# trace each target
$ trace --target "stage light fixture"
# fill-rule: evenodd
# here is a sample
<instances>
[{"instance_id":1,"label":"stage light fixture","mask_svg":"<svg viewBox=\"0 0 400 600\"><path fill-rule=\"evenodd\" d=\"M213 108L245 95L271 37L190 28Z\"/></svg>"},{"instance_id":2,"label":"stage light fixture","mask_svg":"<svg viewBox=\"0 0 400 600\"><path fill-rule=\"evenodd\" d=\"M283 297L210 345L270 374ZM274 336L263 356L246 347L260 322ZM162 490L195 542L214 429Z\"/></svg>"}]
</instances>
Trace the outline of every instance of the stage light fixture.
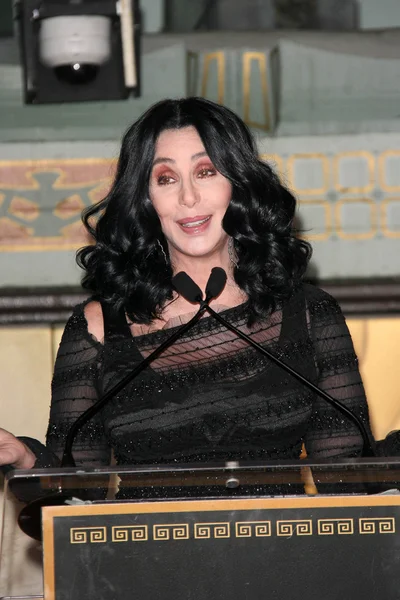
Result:
<instances>
[{"instance_id":1,"label":"stage light fixture","mask_svg":"<svg viewBox=\"0 0 400 600\"><path fill-rule=\"evenodd\" d=\"M140 95L140 36L141 32L139 0L16 0L15 13L23 70L24 102L28 104L119 100Z\"/></svg>"}]
</instances>

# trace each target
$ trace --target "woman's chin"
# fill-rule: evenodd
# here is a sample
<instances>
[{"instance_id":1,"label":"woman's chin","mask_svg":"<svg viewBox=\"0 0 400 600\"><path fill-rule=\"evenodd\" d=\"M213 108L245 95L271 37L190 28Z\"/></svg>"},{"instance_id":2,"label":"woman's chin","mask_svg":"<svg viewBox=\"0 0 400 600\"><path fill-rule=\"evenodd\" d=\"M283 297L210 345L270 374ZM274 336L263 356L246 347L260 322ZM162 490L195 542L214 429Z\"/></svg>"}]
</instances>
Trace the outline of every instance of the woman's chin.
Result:
<instances>
[{"instance_id":1,"label":"woman's chin","mask_svg":"<svg viewBox=\"0 0 400 600\"><path fill-rule=\"evenodd\" d=\"M192 244L188 246L186 245L176 249L174 253L177 259L180 256L184 257L187 259L199 260L202 259L206 260L207 259L211 260L213 258L217 259L220 255L220 251L218 247L207 245L198 245Z\"/></svg>"}]
</instances>

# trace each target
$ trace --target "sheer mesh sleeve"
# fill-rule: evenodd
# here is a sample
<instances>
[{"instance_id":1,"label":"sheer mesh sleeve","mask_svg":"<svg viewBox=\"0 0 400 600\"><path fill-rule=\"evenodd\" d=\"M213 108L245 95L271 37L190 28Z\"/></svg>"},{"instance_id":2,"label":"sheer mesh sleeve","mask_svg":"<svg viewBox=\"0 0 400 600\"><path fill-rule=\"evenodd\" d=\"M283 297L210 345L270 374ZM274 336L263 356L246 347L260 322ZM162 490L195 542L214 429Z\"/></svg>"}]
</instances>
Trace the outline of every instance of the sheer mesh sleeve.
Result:
<instances>
[{"instance_id":1,"label":"sheer mesh sleeve","mask_svg":"<svg viewBox=\"0 0 400 600\"><path fill-rule=\"evenodd\" d=\"M364 422L371 439L368 410L364 389L358 367L358 362L344 317L336 301L332 297L317 289L314 294L322 295L322 298L308 298L308 311L309 325L315 349L315 360L319 377L318 386L351 410ZM356 425L348 418L321 398L316 397L310 424L305 441L307 456L315 458L348 457L360 456L363 445L362 436Z\"/></svg>"},{"instance_id":2,"label":"sheer mesh sleeve","mask_svg":"<svg viewBox=\"0 0 400 600\"><path fill-rule=\"evenodd\" d=\"M62 455L67 433L73 422L98 399L98 377L101 361L103 346L89 334L84 313L84 305L80 305L74 311L65 328L57 355L52 383L52 399L49 424L47 432L47 448L60 459ZM96 415L78 433L72 448L74 458L77 466L108 466L110 462L110 449L106 437L100 415Z\"/></svg>"}]
</instances>

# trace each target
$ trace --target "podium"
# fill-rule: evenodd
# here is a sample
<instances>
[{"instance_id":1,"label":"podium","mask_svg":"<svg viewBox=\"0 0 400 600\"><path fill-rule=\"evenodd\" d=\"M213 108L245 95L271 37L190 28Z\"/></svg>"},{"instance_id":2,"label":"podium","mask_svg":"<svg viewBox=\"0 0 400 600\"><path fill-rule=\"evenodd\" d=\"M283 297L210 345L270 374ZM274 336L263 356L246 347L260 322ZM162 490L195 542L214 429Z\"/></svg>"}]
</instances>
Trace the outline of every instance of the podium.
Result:
<instances>
[{"instance_id":1,"label":"podium","mask_svg":"<svg viewBox=\"0 0 400 600\"><path fill-rule=\"evenodd\" d=\"M1 555L0 599L44 598L48 600L116 600L130 598L144 600L263 600L268 599L293 600L353 600L357 598L398 600L400 587L400 459L380 459L313 461L150 466L127 468L12 471L6 478ZM43 579L27 585L24 570L32 552L43 567ZM29 540L32 545L26 549L12 580L7 575L17 558L16 535ZM16 510L15 496L32 501L24 508ZM20 528L32 535L42 540L31 540ZM18 578L25 581L23 590L18 588Z\"/></svg>"}]
</instances>

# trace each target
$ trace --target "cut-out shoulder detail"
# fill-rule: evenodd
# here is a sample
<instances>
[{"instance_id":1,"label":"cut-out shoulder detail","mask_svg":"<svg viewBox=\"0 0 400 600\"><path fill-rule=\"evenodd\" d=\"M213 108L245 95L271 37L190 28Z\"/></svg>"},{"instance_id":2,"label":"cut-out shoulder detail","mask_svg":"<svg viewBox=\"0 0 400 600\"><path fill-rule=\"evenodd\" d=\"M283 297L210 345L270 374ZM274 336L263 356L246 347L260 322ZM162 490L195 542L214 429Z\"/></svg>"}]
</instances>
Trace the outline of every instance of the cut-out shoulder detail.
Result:
<instances>
[{"instance_id":1,"label":"cut-out shoulder detail","mask_svg":"<svg viewBox=\"0 0 400 600\"><path fill-rule=\"evenodd\" d=\"M104 320L102 308L100 302L94 301L90 301L85 305L84 310L85 319L86 319L88 333L92 336L94 340L102 344L104 343Z\"/></svg>"}]
</instances>

